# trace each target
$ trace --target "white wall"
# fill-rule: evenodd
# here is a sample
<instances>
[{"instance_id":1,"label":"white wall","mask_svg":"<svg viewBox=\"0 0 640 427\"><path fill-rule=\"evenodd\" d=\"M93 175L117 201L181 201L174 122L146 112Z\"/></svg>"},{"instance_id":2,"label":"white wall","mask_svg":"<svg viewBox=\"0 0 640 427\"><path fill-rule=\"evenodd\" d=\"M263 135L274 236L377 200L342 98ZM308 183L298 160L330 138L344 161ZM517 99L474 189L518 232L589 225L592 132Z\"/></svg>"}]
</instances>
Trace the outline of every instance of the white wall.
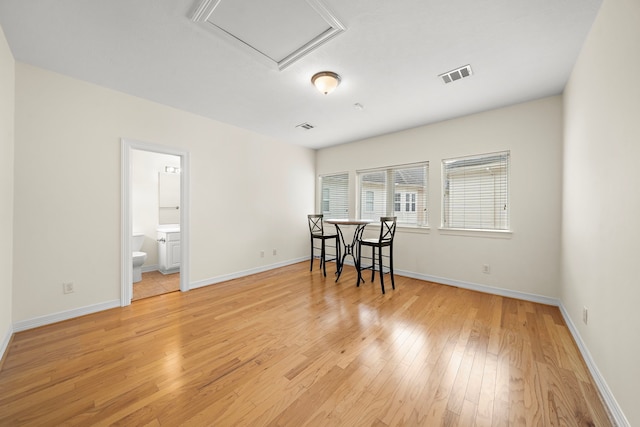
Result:
<instances>
[{"instance_id":1,"label":"white wall","mask_svg":"<svg viewBox=\"0 0 640 427\"><path fill-rule=\"evenodd\" d=\"M189 150L191 195L190 280L198 282L308 256L308 232L305 215L313 210L314 151L286 144L228 125L80 81L18 62L16 66L15 150L14 295L13 322L120 299L120 154L122 137ZM75 282L75 293L63 295L62 282ZM273 247L278 250L276 257L271 255ZM260 259L260 250L268 255Z\"/></svg>"},{"instance_id":2,"label":"white wall","mask_svg":"<svg viewBox=\"0 0 640 427\"><path fill-rule=\"evenodd\" d=\"M131 157L132 170L131 180L132 186L131 190L132 196L132 213L133 231L144 233L145 239L141 251L148 254L144 266L158 266L158 257L157 228L159 224L159 172L164 173L166 166L180 167L180 157L176 156L140 150L132 150ZM174 223L179 223L179 211L178 218Z\"/></svg>"},{"instance_id":3,"label":"white wall","mask_svg":"<svg viewBox=\"0 0 640 427\"><path fill-rule=\"evenodd\" d=\"M317 174L349 171L351 180L350 199L355 200L355 170L429 160L429 199L430 233L397 232L394 256L395 268L407 272L555 298L559 297L559 264L560 242L562 104L560 96L556 96L357 142L320 150L317 156ZM445 158L511 150L511 228L514 232L510 238L475 237L446 234L438 229L441 219L441 161ZM482 264L490 264L491 274L482 273ZM355 216L355 207L352 203L350 216Z\"/></svg>"},{"instance_id":4,"label":"white wall","mask_svg":"<svg viewBox=\"0 0 640 427\"><path fill-rule=\"evenodd\" d=\"M640 66L640 3L636 0L605 0L575 67L565 92L564 201L563 205L562 262L562 300L597 366L631 425L640 425L640 410L637 387L640 380L640 311L638 307L640 295L640 229L637 224L640 217L640 197L637 190L640 185L640 82L637 77ZM582 322L582 309L587 306L589 315L588 326Z\"/></svg>"},{"instance_id":5,"label":"white wall","mask_svg":"<svg viewBox=\"0 0 640 427\"><path fill-rule=\"evenodd\" d=\"M14 134L14 107L15 63L1 27L0 30L0 237L0 359L12 329L11 323L12 313L13 237L13 208Z\"/></svg>"}]
</instances>

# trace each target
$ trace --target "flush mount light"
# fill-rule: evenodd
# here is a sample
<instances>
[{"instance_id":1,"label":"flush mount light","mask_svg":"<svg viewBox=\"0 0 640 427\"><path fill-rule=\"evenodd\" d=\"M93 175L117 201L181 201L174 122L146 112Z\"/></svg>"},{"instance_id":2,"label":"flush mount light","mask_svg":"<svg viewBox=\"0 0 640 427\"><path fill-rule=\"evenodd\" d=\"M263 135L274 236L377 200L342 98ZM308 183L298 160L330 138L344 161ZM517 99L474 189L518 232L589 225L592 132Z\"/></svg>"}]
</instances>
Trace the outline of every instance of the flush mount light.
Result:
<instances>
[{"instance_id":1,"label":"flush mount light","mask_svg":"<svg viewBox=\"0 0 640 427\"><path fill-rule=\"evenodd\" d=\"M316 74L312 76L311 81L314 86L322 93L326 95L333 91L339 84L341 80L340 76L337 73L329 71L323 71Z\"/></svg>"}]
</instances>

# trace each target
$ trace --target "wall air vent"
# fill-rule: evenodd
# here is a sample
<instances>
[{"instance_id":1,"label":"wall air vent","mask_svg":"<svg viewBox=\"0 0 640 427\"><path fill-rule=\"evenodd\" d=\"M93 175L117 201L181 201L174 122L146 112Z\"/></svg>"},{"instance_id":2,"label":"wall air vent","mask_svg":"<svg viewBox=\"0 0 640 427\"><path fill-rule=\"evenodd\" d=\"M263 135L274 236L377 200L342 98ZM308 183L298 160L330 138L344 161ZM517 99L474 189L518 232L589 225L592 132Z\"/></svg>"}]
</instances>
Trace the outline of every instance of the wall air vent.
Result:
<instances>
[{"instance_id":1,"label":"wall air vent","mask_svg":"<svg viewBox=\"0 0 640 427\"><path fill-rule=\"evenodd\" d=\"M314 128L314 126L310 124L305 122L306 123L302 123L296 126L296 128L302 128L306 130L309 130Z\"/></svg>"},{"instance_id":2,"label":"wall air vent","mask_svg":"<svg viewBox=\"0 0 640 427\"><path fill-rule=\"evenodd\" d=\"M468 77L472 75L472 71L470 65L466 65L439 75L438 77L442 79L445 84Z\"/></svg>"}]
</instances>

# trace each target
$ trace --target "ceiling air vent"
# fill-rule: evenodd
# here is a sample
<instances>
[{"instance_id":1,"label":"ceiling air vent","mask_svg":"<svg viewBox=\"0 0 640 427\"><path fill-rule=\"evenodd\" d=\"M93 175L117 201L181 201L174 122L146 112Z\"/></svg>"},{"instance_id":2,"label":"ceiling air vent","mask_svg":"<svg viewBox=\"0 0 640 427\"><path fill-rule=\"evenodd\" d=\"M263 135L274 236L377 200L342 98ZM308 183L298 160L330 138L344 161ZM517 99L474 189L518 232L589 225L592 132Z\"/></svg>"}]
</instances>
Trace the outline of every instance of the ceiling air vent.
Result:
<instances>
[{"instance_id":1,"label":"ceiling air vent","mask_svg":"<svg viewBox=\"0 0 640 427\"><path fill-rule=\"evenodd\" d=\"M314 126L310 124L305 122L306 123L302 123L296 126L296 128L302 128L306 130L309 130L314 128Z\"/></svg>"},{"instance_id":2,"label":"ceiling air vent","mask_svg":"<svg viewBox=\"0 0 640 427\"><path fill-rule=\"evenodd\" d=\"M473 74L470 65L466 65L450 71L449 71L438 76L442 79L445 84L447 84L460 79L468 77Z\"/></svg>"}]
</instances>

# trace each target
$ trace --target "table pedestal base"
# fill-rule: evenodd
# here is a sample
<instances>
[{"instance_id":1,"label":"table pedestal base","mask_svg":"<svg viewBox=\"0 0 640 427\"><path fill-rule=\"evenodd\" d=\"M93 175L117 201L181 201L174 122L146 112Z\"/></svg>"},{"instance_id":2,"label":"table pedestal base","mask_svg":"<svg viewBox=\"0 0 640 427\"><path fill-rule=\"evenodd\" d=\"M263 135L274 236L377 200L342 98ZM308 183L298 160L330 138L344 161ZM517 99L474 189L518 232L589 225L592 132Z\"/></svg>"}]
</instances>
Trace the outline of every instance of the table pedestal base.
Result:
<instances>
[{"instance_id":1,"label":"table pedestal base","mask_svg":"<svg viewBox=\"0 0 640 427\"><path fill-rule=\"evenodd\" d=\"M346 244L344 236L339 224L335 224L336 230L344 249L344 251L340 259L337 264L336 279L336 283L339 279L342 272L346 256L349 255L353 258L357 273L357 285L364 281L361 274L359 263L359 252L360 248L359 241L361 240L364 229L367 224L357 224L352 240L351 244Z\"/></svg>"}]
</instances>

